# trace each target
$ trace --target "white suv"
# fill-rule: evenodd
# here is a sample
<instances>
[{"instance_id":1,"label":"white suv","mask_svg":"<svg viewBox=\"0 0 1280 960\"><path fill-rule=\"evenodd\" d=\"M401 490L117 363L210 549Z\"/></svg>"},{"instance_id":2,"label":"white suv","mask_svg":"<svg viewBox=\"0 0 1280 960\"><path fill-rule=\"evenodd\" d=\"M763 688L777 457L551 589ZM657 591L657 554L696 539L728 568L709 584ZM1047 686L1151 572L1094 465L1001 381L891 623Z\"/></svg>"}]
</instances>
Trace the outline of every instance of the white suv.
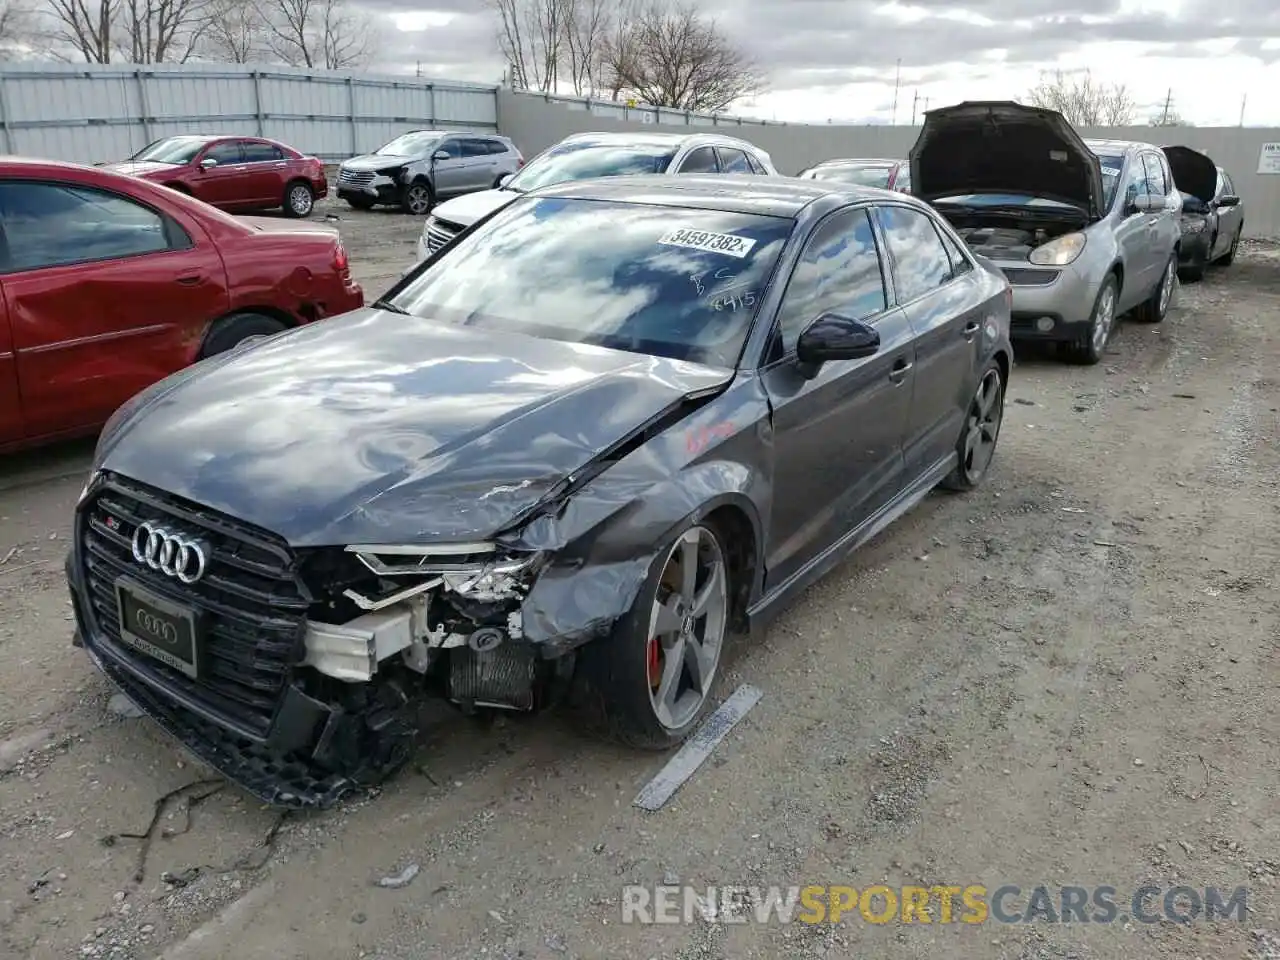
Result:
<instances>
[{"instance_id":1,"label":"white suv","mask_svg":"<svg viewBox=\"0 0 1280 960\"><path fill-rule=\"evenodd\" d=\"M635 133L579 133L566 138L535 157L517 173L502 180L497 188L465 195L436 206L427 219L417 245L417 262L426 259L466 228L530 190L566 181L635 174L738 173L746 175L778 175L769 155L758 147L740 139L717 134Z\"/></svg>"}]
</instances>

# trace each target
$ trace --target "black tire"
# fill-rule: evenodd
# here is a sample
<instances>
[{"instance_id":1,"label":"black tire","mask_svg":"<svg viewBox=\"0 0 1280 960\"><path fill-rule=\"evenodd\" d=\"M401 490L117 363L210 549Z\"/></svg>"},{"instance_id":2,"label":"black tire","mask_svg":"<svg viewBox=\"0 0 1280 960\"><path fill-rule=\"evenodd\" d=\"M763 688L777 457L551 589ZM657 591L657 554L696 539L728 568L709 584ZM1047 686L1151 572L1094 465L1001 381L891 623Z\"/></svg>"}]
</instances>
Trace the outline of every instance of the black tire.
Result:
<instances>
[{"instance_id":1,"label":"black tire","mask_svg":"<svg viewBox=\"0 0 1280 960\"><path fill-rule=\"evenodd\" d=\"M399 204L404 212L419 216L426 216L435 205L435 196L430 184L425 180L420 179L412 182L403 188Z\"/></svg>"},{"instance_id":2,"label":"black tire","mask_svg":"<svg viewBox=\"0 0 1280 960\"><path fill-rule=\"evenodd\" d=\"M367 211L374 207L376 201L369 199L347 197L346 201L350 207L354 209Z\"/></svg>"},{"instance_id":3,"label":"black tire","mask_svg":"<svg viewBox=\"0 0 1280 960\"><path fill-rule=\"evenodd\" d=\"M730 633L733 576L726 539L717 525L704 521L687 524L667 540L653 565L629 613L617 623L610 635L591 642L579 650L574 679L574 699L591 732L634 748L664 750L684 742L709 710L726 640ZM667 648L650 629L656 618L655 605L661 590L668 602L678 599L668 580L673 557L693 535L698 538L694 596L715 582L710 572L700 586L696 576L703 574L702 562L715 556L722 572L719 635L708 678L696 691L691 685L686 694L698 699L695 708L691 699L679 713L668 711L672 724L660 719L656 701L664 687ZM669 608L682 625L667 636L678 634L679 651L670 662L675 665L673 683L677 693L686 679L687 653L684 637L693 637L699 625L689 623L700 618L688 611L677 617L675 604ZM702 640L708 640L715 613L705 615ZM701 544L715 545L704 553Z\"/></svg>"},{"instance_id":4,"label":"black tire","mask_svg":"<svg viewBox=\"0 0 1280 960\"><path fill-rule=\"evenodd\" d=\"M1151 324L1160 323L1166 318L1176 284L1178 255L1176 251L1171 257L1156 284L1151 296L1134 311L1134 319L1139 322ZM1166 293L1166 280L1169 287Z\"/></svg>"},{"instance_id":5,"label":"black tire","mask_svg":"<svg viewBox=\"0 0 1280 960\"><path fill-rule=\"evenodd\" d=\"M956 448L959 461L955 469L939 485L945 489L956 492L968 492L977 488L986 476L993 459L1003 419L1006 385L1002 366L993 358L983 370L969 408Z\"/></svg>"},{"instance_id":6,"label":"black tire","mask_svg":"<svg viewBox=\"0 0 1280 960\"><path fill-rule=\"evenodd\" d=\"M1237 231L1227 252L1217 262L1222 266L1228 266L1232 265L1235 259L1242 232L1242 225Z\"/></svg>"},{"instance_id":7,"label":"black tire","mask_svg":"<svg viewBox=\"0 0 1280 960\"><path fill-rule=\"evenodd\" d=\"M200 354L200 359L214 356L233 348L250 336L268 336L286 330L288 325L277 319L261 314L245 312L228 315L214 322L207 333Z\"/></svg>"},{"instance_id":8,"label":"black tire","mask_svg":"<svg viewBox=\"0 0 1280 960\"><path fill-rule=\"evenodd\" d=\"M310 184L302 180L294 180L286 185L282 202L283 211L287 216L295 218L304 218L310 216L314 208L314 192Z\"/></svg>"},{"instance_id":9,"label":"black tire","mask_svg":"<svg viewBox=\"0 0 1280 960\"><path fill-rule=\"evenodd\" d=\"M1095 365L1101 361L1115 326L1119 287L1115 274L1110 274L1100 289L1092 309L1089 326L1084 334L1075 341L1064 345L1065 356L1072 362L1084 365ZM1105 323L1105 333L1099 333Z\"/></svg>"}]
</instances>

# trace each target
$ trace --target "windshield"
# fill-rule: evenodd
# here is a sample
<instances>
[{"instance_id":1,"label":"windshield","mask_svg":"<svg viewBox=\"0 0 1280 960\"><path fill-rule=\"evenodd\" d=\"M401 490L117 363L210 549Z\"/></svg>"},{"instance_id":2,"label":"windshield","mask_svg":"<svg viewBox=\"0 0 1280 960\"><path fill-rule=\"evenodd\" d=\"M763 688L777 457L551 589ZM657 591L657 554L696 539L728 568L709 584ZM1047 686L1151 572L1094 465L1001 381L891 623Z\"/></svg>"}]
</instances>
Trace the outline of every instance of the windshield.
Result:
<instances>
[{"instance_id":1,"label":"windshield","mask_svg":"<svg viewBox=\"0 0 1280 960\"><path fill-rule=\"evenodd\" d=\"M1104 211L1109 210L1116 193L1124 163L1124 156L1114 155L1098 155L1103 179L1103 196L1102 207Z\"/></svg>"},{"instance_id":2,"label":"windshield","mask_svg":"<svg viewBox=\"0 0 1280 960\"><path fill-rule=\"evenodd\" d=\"M893 166L882 166L850 165L846 166L816 167L807 172L807 177L812 179L829 180L852 185L888 188L893 170Z\"/></svg>"},{"instance_id":3,"label":"windshield","mask_svg":"<svg viewBox=\"0 0 1280 960\"><path fill-rule=\"evenodd\" d=\"M178 164L190 163L209 140L203 137L184 137L167 138L153 142L134 155L130 160Z\"/></svg>"},{"instance_id":4,"label":"windshield","mask_svg":"<svg viewBox=\"0 0 1280 960\"><path fill-rule=\"evenodd\" d=\"M557 145L533 160L505 185L507 189L524 192L562 182L610 176L645 174L659 174L665 172L675 154L675 147L663 145L644 145L603 144L598 142L583 142Z\"/></svg>"},{"instance_id":5,"label":"windshield","mask_svg":"<svg viewBox=\"0 0 1280 960\"><path fill-rule=\"evenodd\" d=\"M418 131L399 136L375 150L373 155L400 156L425 156L432 145L440 140L442 136L438 131Z\"/></svg>"},{"instance_id":6,"label":"windshield","mask_svg":"<svg viewBox=\"0 0 1280 960\"><path fill-rule=\"evenodd\" d=\"M736 366L756 311L793 224L790 219L707 210L576 199L540 198L519 200L477 228L462 235L391 298L392 305L416 316L506 334L519 334L604 347L723 367Z\"/></svg>"}]
</instances>

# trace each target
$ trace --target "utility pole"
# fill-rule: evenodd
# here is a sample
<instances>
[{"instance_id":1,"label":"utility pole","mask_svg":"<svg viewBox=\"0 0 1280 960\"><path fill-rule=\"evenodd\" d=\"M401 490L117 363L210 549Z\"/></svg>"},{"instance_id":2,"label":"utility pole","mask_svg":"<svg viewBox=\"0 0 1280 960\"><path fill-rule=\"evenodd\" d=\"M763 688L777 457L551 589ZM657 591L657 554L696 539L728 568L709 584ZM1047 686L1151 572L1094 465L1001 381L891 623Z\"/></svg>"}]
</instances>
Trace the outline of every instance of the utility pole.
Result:
<instances>
[{"instance_id":1,"label":"utility pole","mask_svg":"<svg viewBox=\"0 0 1280 960\"><path fill-rule=\"evenodd\" d=\"M912 116L911 125L913 128L916 124L917 105L920 99L918 89L916 89L913 94L912 109Z\"/></svg>"},{"instance_id":2,"label":"utility pole","mask_svg":"<svg viewBox=\"0 0 1280 960\"><path fill-rule=\"evenodd\" d=\"M893 99L891 124L896 126L896 114L898 102L898 97L900 81L900 74L901 58L898 58L896 64L895 75L894 94Z\"/></svg>"},{"instance_id":3,"label":"utility pole","mask_svg":"<svg viewBox=\"0 0 1280 960\"><path fill-rule=\"evenodd\" d=\"M421 79L422 76L421 62L419 59L416 64L416 76Z\"/></svg>"},{"instance_id":4,"label":"utility pole","mask_svg":"<svg viewBox=\"0 0 1280 960\"><path fill-rule=\"evenodd\" d=\"M1242 96L1240 111L1239 124L1240 128L1244 126L1245 109L1247 100L1247 93Z\"/></svg>"},{"instance_id":5,"label":"utility pole","mask_svg":"<svg viewBox=\"0 0 1280 960\"><path fill-rule=\"evenodd\" d=\"M1166 100L1164 106L1161 124L1163 126L1167 126L1171 107L1172 91L1170 87L1167 92Z\"/></svg>"}]
</instances>

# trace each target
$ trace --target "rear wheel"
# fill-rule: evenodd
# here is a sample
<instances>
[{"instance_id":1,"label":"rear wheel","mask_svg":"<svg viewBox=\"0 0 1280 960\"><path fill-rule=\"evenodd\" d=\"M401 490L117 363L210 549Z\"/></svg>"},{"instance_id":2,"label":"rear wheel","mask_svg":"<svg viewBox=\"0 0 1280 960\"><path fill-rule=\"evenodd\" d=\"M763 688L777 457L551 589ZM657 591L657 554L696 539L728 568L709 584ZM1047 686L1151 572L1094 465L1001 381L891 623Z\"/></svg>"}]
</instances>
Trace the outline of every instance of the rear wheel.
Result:
<instances>
[{"instance_id":1,"label":"rear wheel","mask_svg":"<svg viewBox=\"0 0 1280 960\"><path fill-rule=\"evenodd\" d=\"M1095 299L1095 303L1087 330L1078 340L1065 346L1068 356L1074 362L1089 365L1097 364L1101 360L1114 327L1118 294L1118 281L1113 273L1108 276Z\"/></svg>"},{"instance_id":2,"label":"rear wheel","mask_svg":"<svg viewBox=\"0 0 1280 960\"><path fill-rule=\"evenodd\" d=\"M286 187L282 206L287 215L297 218L303 218L310 215L314 207L314 193L310 185L304 181L296 180L289 183Z\"/></svg>"},{"instance_id":3,"label":"rear wheel","mask_svg":"<svg viewBox=\"0 0 1280 960\"><path fill-rule=\"evenodd\" d=\"M233 348L249 337L258 336L268 336L287 329L287 325L280 320L258 313L245 312L230 315L215 322L207 333L200 354L200 359L211 357Z\"/></svg>"},{"instance_id":4,"label":"rear wheel","mask_svg":"<svg viewBox=\"0 0 1280 960\"><path fill-rule=\"evenodd\" d=\"M1138 307L1134 314L1135 319L1144 323L1160 323L1165 319L1171 302L1177 274L1177 253L1175 252L1170 258L1151 296Z\"/></svg>"},{"instance_id":5,"label":"rear wheel","mask_svg":"<svg viewBox=\"0 0 1280 960\"><path fill-rule=\"evenodd\" d=\"M967 492L979 486L986 474L993 458L1003 418L1005 387L1002 368L994 358L984 370L966 416L965 426L957 443L958 464L954 471L943 480L941 487L958 492Z\"/></svg>"},{"instance_id":6,"label":"rear wheel","mask_svg":"<svg viewBox=\"0 0 1280 960\"><path fill-rule=\"evenodd\" d=\"M731 576L722 534L711 522L688 525L669 542L652 569L629 614L619 622L611 636L592 642L581 651L578 667L579 693L594 725L610 737L633 747L664 749L686 740L706 711L730 623Z\"/></svg>"},{"instance_id":7,"label":"rear wheel","mask_svg":"<svg viewBox=\"0 0 1280 960\"><path fill-rule=\"evenodd\" d=\"M401 207L405 212L422 217L428 213L434 204L434 198L430 186L424 181L415 181L404 188L401 199Z\"/></svg>"}]
</instances>

